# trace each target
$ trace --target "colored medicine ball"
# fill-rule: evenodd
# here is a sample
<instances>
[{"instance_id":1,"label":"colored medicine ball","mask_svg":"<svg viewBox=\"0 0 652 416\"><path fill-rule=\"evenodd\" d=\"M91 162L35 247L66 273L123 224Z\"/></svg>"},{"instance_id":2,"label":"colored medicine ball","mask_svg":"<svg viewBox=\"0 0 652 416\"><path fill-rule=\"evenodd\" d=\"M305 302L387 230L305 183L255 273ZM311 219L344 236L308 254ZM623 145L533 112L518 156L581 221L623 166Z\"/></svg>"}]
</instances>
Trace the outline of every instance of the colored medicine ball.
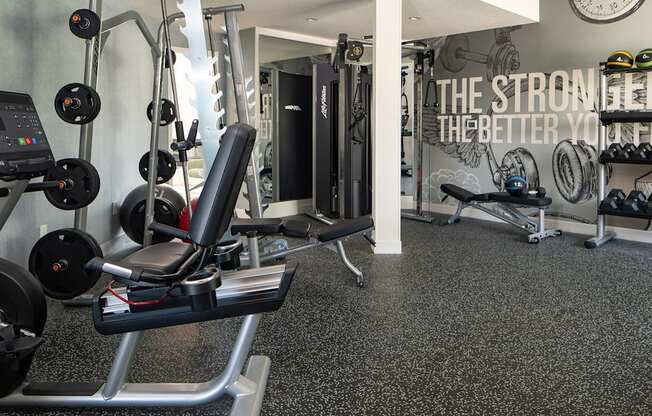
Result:
<instances>
[{"instance_id":1,"label":"colored medicine ball","mask_svg":"<svg viewBox=\"0 0 652 416\"><path fill-rule=\"evenodd\" d=\"M505 189L510 195L515 196L522 196L528 193L528 183L522 176L513 175L508 177L505 183Z\"/></svg>"},{"instance_id":2,"label":"colored medicine ball","mask_svg":"<svg viewBox=\"0 0 652 416\"><path fill-rule=\"evenodd\" d=\"M640 51L636 57L636 65L638 68L642 68L646 69L648 68L652 68L652 48L648 48L641 51Z\"/></svg>"},{"instance_id":3,"label":"colored medicine ball","mask_svg":"<svg viewBox=\"0 0 652 416\"><path fill-rule=\"evenodd\" d=\"M632 54L627 51L622 50L620 51L612 52L609 56L606 64L607 68L614 69L628 69L633 67L634 62L634 58Z\"/></svg>"}]
</instances>

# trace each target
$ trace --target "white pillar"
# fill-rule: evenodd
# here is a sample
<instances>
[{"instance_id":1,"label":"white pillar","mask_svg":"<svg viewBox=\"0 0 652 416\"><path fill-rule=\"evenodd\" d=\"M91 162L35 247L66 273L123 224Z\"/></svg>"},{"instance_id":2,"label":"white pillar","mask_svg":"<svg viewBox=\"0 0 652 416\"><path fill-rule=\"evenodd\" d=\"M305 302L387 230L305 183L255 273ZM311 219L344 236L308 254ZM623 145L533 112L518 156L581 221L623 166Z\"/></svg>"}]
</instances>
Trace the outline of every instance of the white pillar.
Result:
<instances>
[{"instance_id":1,"label":"white pillar","mask_svg":"<svg viewBox=\"0 0 652 416\"><path fill-rule=\"evenodd\" d=\"M401 254L401 179L400 175L401 101L401 78L402 0L375 0L375 14L373 60L373 110L372 119L373 149L373 214L375 225L375 254Z\"/></svg>"}]
</instances>

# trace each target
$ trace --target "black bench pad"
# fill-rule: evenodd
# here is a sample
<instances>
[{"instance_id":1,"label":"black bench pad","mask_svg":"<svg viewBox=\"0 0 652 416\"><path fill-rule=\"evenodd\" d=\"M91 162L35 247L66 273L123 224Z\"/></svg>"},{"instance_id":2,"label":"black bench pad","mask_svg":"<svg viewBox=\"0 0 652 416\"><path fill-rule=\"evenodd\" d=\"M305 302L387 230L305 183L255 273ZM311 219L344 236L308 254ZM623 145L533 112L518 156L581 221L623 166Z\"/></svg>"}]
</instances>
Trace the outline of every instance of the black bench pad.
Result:
<instances>
[{"instance_id":1,"label":"black bench pad","mask_svg":"<svg viewBox=\"0 0 652 416\"><path fill-rule=\"evenodd\" d=\"M345 220L329 226L321 230L319 234L315 237L321 242L324 243L340 239L347 236L373 228L373 219L369 216L364 216L356 219Z\"/></svg>"},{"instance_id":2,"label":"black bench pad","mask_svg":"<svg viewBox=\"0 0 652 416\"><path fill-rule=\"evenodd\" d=\"M263 218L259 219L238 219L232 222L231 229L231 234L245 234L250 232L254 232L258 234L276 234L282 232L283 223L282 219L276 218Z\"/></svg>"},{"instance_id":3,"label":"black bench pad","mask_svg":"<svg viewBox=\"0 0 652 416\"><path fill-rule=\"evenodd\" d=\"M497 192L489 194L489 202L502 202L520 205L525 206L537 207L541 208L546 207L552 204L552 199L548 197L537 197L534 195L520 196L513 196L506 192Z\"/></svg>"},{"instance_id":4,"label":"black bench pad","mask_svg":"<svg viewBox=\"0 0 652 416\"><path fill-rule=\"evenodd\" d=\"M458 200L467 203L474 201L485 202L489 200L489 194L475 194L463 188L453 184L442 184L440 188L442 192L453 197Z\"/></svg>"},{"instance_id":5,"label":"black bench pad","mask_svg":"<svg viewBox=\"0 0 652 416\"><path fill-rule=\"evenodd\" d=\"M552 199L548 197L536 197L535 195L519 196L513 196L506 192L497 192L482 194L475 194L463 188L453 184L442 184L440 188L445 194L449 195L462 202L469 203L473 201L480 202L498 202L509 203L523 206L540 207L546 207L552 204Z\"/></svg>"},{"instance_id":6,"label":"black bench pad","mask_svg":"<svg viewBox=\"0 0 652 416\"><path fill-rule=\"evenodd\" d=\"M140 250L126 257L121 263L125 264L129 268L138 268L148 273L161 275L175 273L179 268L193 253L194 249L191 244L180 242L167 242L169 243L156 244Z\"/></svg>"}]
</instances>

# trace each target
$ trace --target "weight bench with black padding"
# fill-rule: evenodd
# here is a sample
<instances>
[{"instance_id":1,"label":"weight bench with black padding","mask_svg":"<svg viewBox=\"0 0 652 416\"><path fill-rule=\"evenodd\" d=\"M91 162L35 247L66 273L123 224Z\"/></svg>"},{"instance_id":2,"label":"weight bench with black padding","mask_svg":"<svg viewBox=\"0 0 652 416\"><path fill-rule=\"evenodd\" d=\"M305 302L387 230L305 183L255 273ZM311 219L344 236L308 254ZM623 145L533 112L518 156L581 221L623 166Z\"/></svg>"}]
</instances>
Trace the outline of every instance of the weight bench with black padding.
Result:
<instances>
[{"instance_id":1,"label":"weight bench with black padding","mask_svg":"<svg viewBox=\"0 0 652 416\"><path fill-rule=\"evenodd\" d=\"M354 219L345 220L323 227L318 232L312 232L310 223L292 219L273 218L255 219L236 219L231 226L232 235L242 234L247 236L249 246L258 249L258 239L265 236L281 234L287 237L305 239L306 243L288 249L276 251L260 257L261 264L277 259L280 259L302 251L323 246L334 248L342 261L355 275L357 285L362 288L365 283L365 275L349 261L341 241L357 236L369 234L374 228L373 220L369 215Z\"/></svg>"},{"instance_id":2,"label":"weight bench with black padding","mask_svg":"<svg viewBox=\"0 0 652 416\"><path fill-rule=\"evenodd\" d=\"M458 201L455 213L447 220L446 224L454 224L460 221L460 217L463 210L468 207L473 207L520 229L528 233L528 243L537 244L544 239L561 235L561 231L557 229L547 230L545 226L545 211L552 203L552 199L545 196L539 197L535 195L519 196L513 196L505 192L499 192L476 194L454 184L443 184L440 188L442 192ZM518 208L532 208L538 211L538 220L534 221L531 217L518 210Z\"/></svg>"}]
</instances>

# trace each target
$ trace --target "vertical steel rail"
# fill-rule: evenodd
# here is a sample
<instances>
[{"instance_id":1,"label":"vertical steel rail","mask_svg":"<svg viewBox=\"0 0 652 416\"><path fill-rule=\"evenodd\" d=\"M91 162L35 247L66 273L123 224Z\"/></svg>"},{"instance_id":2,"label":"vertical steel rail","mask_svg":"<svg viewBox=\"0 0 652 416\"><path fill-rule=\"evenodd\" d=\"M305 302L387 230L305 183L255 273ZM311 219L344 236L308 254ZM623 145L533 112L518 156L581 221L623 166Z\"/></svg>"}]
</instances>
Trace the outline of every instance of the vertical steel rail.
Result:
<instances>
[{"instance_id":1,"label":"vertical steel rail","mask_svg":"<svg viewBox=\"0 0 652 416\"><path fill-rule=\"evenodd\" d=\"M150 138L150 156L148 164L148 178L147 195L145 211L145 221L143 242L143 246L146 247L152 244L153 233L149 228L155 219L156 184L158 173L158 154L160 133L161 105L153 105ZM165 59L162 38L159 30L158 42L159 48L159 52L156 58L153 92L153 103L160 103L162 96L162 86L164 73Z\"/></svg>"},{"instance_id":2,"label":"vertical steel rail","mask_svg":"<svg viewBox=\"0 0 652 416\"><path fill-rule=\"evenodd\" d=\"M423 62L416 58L414 66L414 95L413 99L414 105L414 125L413 129L414 147L414 154L413 158L414 162L416 175L415 180L415 192L416 216L422 216L423 190L423 129L422 116L423 78L424 74L423 69Z\"/></svg>"},{"instance_id":3,"label":"vertical steel rail","mask_svg":"<svg viewBox=\"0 0 652 416\"><path fill-rule=\"evenodd\" d=\"M241 42L238 24L236 15L234 11L226 11L224 15L228 41L234 87L236 108L239 122L254 126L255 122L255 115L249 107L246 92L246 83ZM250 214L252 218L262 218L263 214L259 189L259 183L257 163L255 159L255 155L252 152L247 172L246 182L250 208Z\"/></svg>"},{"instance_id":4,"label":"vertical steel rail","mask_svg":"<svg viewBox=\"0 0 652 416\"><path fill-rule=\"evenodd\" d=\"M176 130L177 141L181 141L185 140L185 132L183 128L182 118L179 104L175 73L172 56L172 46L169 27L170 23L167 8L166 0L161 0L161 7L163 18L164 47L161 52L166 56L168 64L170 76L169 78L173 96L173 100L176 108L177 120L175 124ZM185 195L189 217L192 218L192 201L190 191L190 184L189 179L187 157L185 152L179 152L185 191Z\"/></svg>"},{"instance_id":5,"label":"vertical steel rail","mask_svg":"<svg viewBox=\"0 0 652 416\"><path fill-rule=\"evenodd\" d=\"M84 84L97 90L99 65L101 51L101 39L103 35L100 27L98 34L91 39L86 40L84 78ZM81 126L80 131L79 158L87 161L91 161L92 150L93 122ZM75 211L74 220L74 227L85 232L87 228L87 214L88 206ZM101 23L102 11L102 0L89 0L89 9L94 11L99 17Z\"/></svg>"}]
</instances>

